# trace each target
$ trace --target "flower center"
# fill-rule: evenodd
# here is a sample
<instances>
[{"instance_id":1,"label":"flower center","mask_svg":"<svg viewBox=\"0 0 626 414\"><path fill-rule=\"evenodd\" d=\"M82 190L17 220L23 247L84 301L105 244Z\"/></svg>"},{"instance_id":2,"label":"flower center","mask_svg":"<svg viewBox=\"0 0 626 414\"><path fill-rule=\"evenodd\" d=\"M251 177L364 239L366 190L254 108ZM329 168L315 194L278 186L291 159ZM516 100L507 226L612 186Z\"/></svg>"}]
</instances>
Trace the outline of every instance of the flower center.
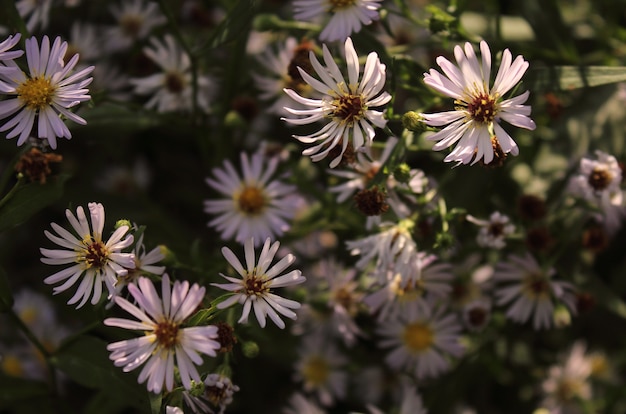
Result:
<instances>
[{"instance_id":1,"label":"flower center","mask_svg":"<svg viewBox=\"0 0 626 414\"><path fill-rule=\"evenodd\" d=\"M10 376L19 377L24 376L24 368L22 362L16 357L12 355L4 355L1 361L1 365L2 371Z\"/></svg>"},{"instance_id":2,"label":"flower center","mask_svg":"<svg viewBox=\"0 0 626 414\"><path fill-rule=\"evenodd\" d=\"M108 258L108 251L105 245L100 241L94 241L86 247L85 259L84 259L88 267L91 268L102 269L107 262Z\"/></svg>"},{"instance_id":3,"label":"flower center","mask_svg":"<svg viewBox=\"0 0 626 414\"><path fill-rule=\"evenodd\" d=\"M134 14L127 14L122 16L119 22L122 32L127 36L133 38L137 37L143 25L143 20L142 16Z\"/></svg>"},{"instance_id":4,"label":"flower center","mask_svg":"<svg viewBox=\"0 0 626 414\"><path fill-rule=\"evenodd\" d=\"M39 110L50 105L54 97L56 87L51 85L50 80L42 77L36 77L34 78L30 78L17 87L16 91L19 99L30 109Z\"/></svg>"},{"instance_id":5,"label":"flower center","mask_svg":"<svg viewBox=\"0 0 626 414\"><path fill-rule=\"evenodd\" d=\"M268 281L264 276L258 277L256 274L256 270L252 272L247 272L243 280L244 288L246 295L251 296L261 296L268 292L269 292Z\"/></svg>"},{"instance_id":6,"label":"flower center","mask_svg":"<svg viewBox=\"0 0 626 414\"><path fill-rule=\"evenodd\" d=\"M248 215L257 215L261 213L264 209L267 203L264 195L261 189L253 186L246 186L244 188L236 199L239 209L243 212Z\"/></svg>"},{"instance_id":7,"label":"flower center","mask_svg":"<svg viewBox=\"0 0 626 414\"><path fill-rule=\"evenodd\" d=\"M361 95L344 95L336 99L332 102L336 109L331 113L332 117L337 118L351 126L363 116L363 113L366 109Z\"/></svg>"},{"instance_id":8,"label":"flower center","mask_svg":"<svg viewBox=\"0 0 626 414\"><path fill-rule=\"evenodd\" d=\"M500 222L494 222L489 224L488 229L488 233L495 238L499 237L499 236L503 235L504 231L504 224Z\"/></svg>"},{"instance_id":9,"label":"flower center","mask_svg":"<svg viewBox=\"0 0 626 414\"><path fill-rule=\"evenodd\" d=\"M496 99L490 95L484 94L480 94L474 97L473 101L468 104L467 110L473 120L479 123L487 124L492 122L497 112Z\"/></svg>"},{"instance_id":10,"label":"flower center","mask_svg":"<svg viewBox=\"0 0 626 414\"><path fill-rule=\"evenodd\" d=\"M425 288L424 283L422 279L409 280L404 284L402 284L402 277L398 274L391 283L390 287L392 291L396 296L399 302L404 303L409 303L415 301L423 296L425 292Z\"/></svg>"},{"instance_id":11,"label":"flower center","mask_svg":"<svg viewBox=\"0 0 626 414\"><path fill-rule=\"evenodd\" d=\"M411 353L415 354L429 349L434 344L434 334L431 328L427 324L420 322L416 322L409 324L405 327L402 337L404 343Z\"/></svg>"},{"instance_id":12,"label":"flower center","mask_svg":"<svg viewBox=\"0 0 626 414\"><path fill-rule=\"evenodd\" d=\"M157 341L160 346L168 349L174 347L178 343L178 339L179 325L174 323L171 321L166 320L158 323L154 332L157 338Z\"/></svg>"},{"instance_id":13,"label":"flower center","mask_svg":"<svg viewBox=\"0 0 626 414\"><path fill-rule=\"evenodd\" d=\"M228 395L228 389L224 386L220 387L216 385L211 386L207 386L205 389L205 394L207 398L211 403L211 404L215 406L219 406L227 399Z\"/></svg>"},{"instance_id":14,"label":"flower center","mask_svg":"<svg viewBox=\"0 0 626 414\"><path fill-rule=\"evenodd\" d=\"M536 273L527 274L522 283L523 285L523 292L527 295L534 299L544 299L548 297L550 293L550 285L547 279L543 274Z\"/></svg>"},{"instance_id":15,"label":"flower center","mask_svg":"<svg viewBox=\"0 0 626 414\"><path fill-rule=\"evenodd\" d=\"M186 84L185 80L181 73L177 72L168 72L165 77L165 85L168 91L174 94L178 94L182 92L185 88Z\"/></svg>"},{"instance_id":16,"label":"flower center","mask_svg":"<svg viewBox=\"0 0 626 414\"><path fill-rule=\"evenodd\" d=\"M480 307L475 307L470 309L467 315L467 319L470 325L477 328L482 327L486 320L489 312L485 309Z\"/></svg>"},{"instance_id":17,"label":"flower center","mask_svg":"<svg viewBox=\"0 0 626 414\"><path fill-rule=\"evenodd\" d=\"M330 372L330 368L328 363L326 359L318 355L315 355L308 358L303 368L303 375L305 378L306 382L315 386L320 386L326 383L328 379Z\"/></svg>"},{"instance_id":18,"label":"flower center","mask_svg":"<svg viewBox=\"0 0 626 414\"><path fill-rule=\"evenodd\" d=\"M613 178L612 174L611 174L605 169L596 167L591 173L588 178L588 182L591 187L596 191L601 191L607 188L611 182Z\"/></svg>"},{"instance_id":19,"label":"flower center","mask_svg":"<svg viewBox=\"0 0 626 414\"><path fill-rule=\"evenodd\" d=\"M342 286L333 293L333 301L341 306L345 309L347 313L354 316L358 311L358 299L351 288L353 286Z\"/></svg>"},{"instance_id":20,"label":"flower center","mask_svg":"<svg viewBox=\"0 0 626 414\"><path fill-rule=\"evenodd\" d=\"M329 11L335 12L339 10L345 9L355 4L356 0L331 0L329 1L330 5L330 9Z\"/></svg>"}]
</instances>

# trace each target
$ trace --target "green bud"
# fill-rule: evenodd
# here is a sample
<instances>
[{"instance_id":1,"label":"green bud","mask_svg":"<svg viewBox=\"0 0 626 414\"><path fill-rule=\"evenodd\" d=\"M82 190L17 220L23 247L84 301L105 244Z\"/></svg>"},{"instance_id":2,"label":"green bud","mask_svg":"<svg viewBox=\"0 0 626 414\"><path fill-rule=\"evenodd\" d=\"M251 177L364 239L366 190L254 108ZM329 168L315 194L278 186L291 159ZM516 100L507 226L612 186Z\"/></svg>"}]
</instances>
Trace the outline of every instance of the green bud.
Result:
<instances>
[{"instance_id":1,"label":"green bud","mask_svg":"<svg viewBox=\"0 0 626 414\"><path fill-rule=\"evenodd\" d=\"M177 258L174 252L171 251L167 246L163 245L159 245L158 247L160 252L164 255L164 259L161 261L166 265L173 265L179 263Z\"/></svg>"},{"instance_id":2,"label":"green bud","mask_svg":"<svg viewBox=\"0 0 626 414\"><path fill-rule=\"evenodd\" d=\"M194 396L195 397L199 397L203 395L205 391L205 386L204 382L200 381L201 382L196 382L195 380L191 380L191 388L189 391L190 395Z\"/></svg>"},{"instance_id":3,"label":"green bud","mask_svg":"<svg viewBox=\"0 0 626 414\"><path fill-rule=\"evenodd\" d=\"M228 127L233 128L245 128L246 126L246 122L243 118L238 112L234 110L230 110L226 115L224 120L224 124Z\"/></svg>"},{"instance_id":4,"label":"green bud","mask_svg":"<svg viewBox=\"0 0 626 414\"><path fill-rule=\"evenodd\" d=\"M130 229L133 227L131 222L129 220L125 219L119 219L115 224L115 229L117 229L124 226L128 227Z\"/></svg>"},{"instance_id":5,"label":"green bud","mask_svg":"<svg viewBox=\"0 0 626 414\"><path fill-rule=\"evenodd\" d=\"M553 314L553 319L554 323L557 328L563 328L567 326L571 325L571 315L568 309L564 305L560 304L555 307Z\"/></svg>"},{"instance_id":6,"label":"green bud","mask_svg":"<svg viewBox=\"0 0 626 414\"><path fill-rule=\"evenodd\" d=\"M242 351L244 355L248 358L253 358L257 357L260 351L260 349L257 343L256 342L248 341L249 342L244 342L242 345Z\"/></svg>"},{"instance_id":7,"label":"green bud","mask_svg":"<svg viewBox=\"0 0 626 414\"><path fill-rule=\"evenodd\" d=\"M394 170L393 175L395 179L399 182L404 183L408 183L411 177L410 174L411 169L409 165L405 163L400 163Z\"/></svg>"},{"instance_id":8,"label":"green bud","mask_svg":"<svg viewBox=\"0 0 626 414\"><path fill-rule=\"evenodd\" d=\"M439 232L436 236L434 247L440 249L448 249L453 246L454 242L454 237L450 234L446 232Z\"/></svg>"},{"instance_id":9,"label":"green bud","mask_svg":"<svg viewBox=\"0 0 626 414\"><path fill-rule=\"evenodd\" d=\"M454 31L456 29L457 21L456 17L437 7L437 6L432 5L427 8L428 11L432 13L431 17L429 20L429 27L430 31L434 34L438 33Z\"/></svg>"},{"instance_id":10,"label":"green bud","mask_svg":"<svg viewBox=\"0 0 626 414\"><path fill-rule=\"evenodd\" d=\"M402 118L402 123L404 128L410 131L415 132L423 132L426 128L423 117L418 113L413 111L409 111L404 114Z\"/></svg>"}]
</instances>

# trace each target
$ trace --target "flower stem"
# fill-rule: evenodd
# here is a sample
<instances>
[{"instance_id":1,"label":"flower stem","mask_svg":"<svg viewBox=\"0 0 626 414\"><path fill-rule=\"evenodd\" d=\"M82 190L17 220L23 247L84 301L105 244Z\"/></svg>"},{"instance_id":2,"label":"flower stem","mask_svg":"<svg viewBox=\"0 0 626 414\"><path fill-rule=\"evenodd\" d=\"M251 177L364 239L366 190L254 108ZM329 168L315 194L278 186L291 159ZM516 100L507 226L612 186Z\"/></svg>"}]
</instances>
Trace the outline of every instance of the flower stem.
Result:
<instances>
[{"instance_id":1,"label":"flower stem","mask_svg":"<svg viewBox=\"0 0 626 414\"><path fill-rule=\"evenodd\" d=\"M13 196L19 188L24 182L24 177L20 172L18 175L18 179L14 186L9 191L0 201L0 208L2 208Z\"/></svg>"}]
</instances>

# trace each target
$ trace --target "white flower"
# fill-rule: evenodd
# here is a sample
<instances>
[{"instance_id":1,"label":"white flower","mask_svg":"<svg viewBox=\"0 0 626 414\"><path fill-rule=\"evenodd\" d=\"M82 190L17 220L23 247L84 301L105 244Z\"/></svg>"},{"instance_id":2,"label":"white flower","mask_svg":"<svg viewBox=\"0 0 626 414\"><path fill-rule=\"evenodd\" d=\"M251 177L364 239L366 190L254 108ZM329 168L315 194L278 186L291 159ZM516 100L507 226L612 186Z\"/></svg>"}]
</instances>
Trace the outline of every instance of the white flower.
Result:
<instances>
[{"instance_id":1,"label":"white flower","mask_svg":"<svg viewBox=\"0 0 626 414\"><path fill-rule=\"evenodd\" d=\"M295 379L302 382L304 390L309 393L315 393L323 406L331 406L336 399L342 400L346 397L348 375L344 368L349 360L330 342L326 343L323 338L317 335L310 335L303 338L296 367Z\"/></svg>"},{"instance_id":2,"label":"white flower","mask_svg":"<svg viewBox=\"0 0 626 414\"><path fill-rule=\"evenodd\" d=\"M14 62L8 61L13 69L9 72L0 72L0 92L10 95L15 95L15 98L0 101L0 119L15 115L0 128L0 132L10 131L5 138L13 138L19 135L17 145L22 145L29 137L37 118L38 138L46 138L53 149L57 146L56 137L71 138L71 133L59 116L59 114L78 124L85 125L87 121L68 110L81 102L88 101L90 97L86 88L91 83L92 78L83 79L94 70L93 65L76 73L71 74L79 59L79 55L74 55L65 66L64 59L69 44L57 36L51 48L48 36L44 36L40 49L36 38L26 39L26 55L28 62L29 76L22 72Z\"/></svg>"},{"instance_id":3,"label":"white flower","mask_svg":"<svg viewBox=\"0 0 626 414\"><path fill-rule=\"evenodd\" d=\"M344 78L327 47L323 44L324 68L311 50L310 61L321 81L314 78L298 67L298 69L304 81L325 96L321 99L304 98L291 89L284 89L286 93L297 102L309 108L304 110L284 108L298 118L281 118L286 122L297 125L304 125L323 120L327 122L322 129L310 135L301 136L293 135L297 139L306 144L322 142L303 151L303 155L311 155L312 160L316 162L324 158L341 142L340 154L329 163L331 168L337 167L349 144L355 150L365 147L371 146L375 133L373 125L382 128L387 124L382 112L374 111L369 108L382 106L391 100L391 95L382 91L386 80L385 65L380 62L375 51L368 55L361 81L359 82L360 67L357 54L349 37L345 43L345 55L348 72L348 83Z\"/></svg>"},{"instance_id":4,"label":"white flower","mask_svg":"<svg viewBox=\"0 0 626 414\"><path fill-rule=\"evenodd\" d=\"M284 414L326 414L326 412L312 401L308 399L303 395L299 393L295 393L290 397L289 402L289 406L285 408L282 412Z\"/></svg>"},{"instance_id":5,"label":"white flower","mask_svg":"<svg viewBox=\"0 0 626 414\"><path fill-rule=\"evenodd\" d=\"M446 314L443 307L440 306L434 309L428 307L423 314L410 318L405 315L399 315L395 318L379 323L377 331L383 338L380 342L380 346L394 349L385 357L388 365L397 370L407 370L415 375L419 379L438 377L449 369L451 362L444 356L448 354L458 357L465 351L460 342L460 335L461 327L455 314Z\"/></svg>"},{"instance_id":6,"label":"white flower","mask_svg":"<svg viewBox=\"0 0 626 414\"><path fill-rule=\"evenodd\" d=\"M241 152L241 159L242 178L236 171L230 161L226 160L223 169L216 168L212 170L215 178L207 178L206 183L227 198L223 199L204 201L204 212L217 216L207 224L220 232L223 240L234 239L241 244L252 236L260 244L265 238L280 236L289 229L289 221L294 217L300 204L301 198L295 194L296 188L272 178L280 161L275 157L268 160L260 153L256 153L249 159L248 154Z\"/></svg>"},{"instance_id":7,"label":"white flower","mask_svg":"<svg viewBox=\"0 0 626 414\"><path fill-rule=\"evenodd\" d=\"M479 246L500 249L504 248L506 245L505 238L515 232L515 226L510 221L509 217L496 211L490 215L489 220L482 220L470 215L465 216L467 220L472 223L481 226L477 238L477 242Z\"/></svg>"},{"instance_id":8,"label":"white flower","mask_svg":"<svg viewBox=\"0 0 626 414\"><path fill-rule=\"evenodd\" d=\"M310 21L319 16L324 16L330 13L332 15L320 35L320 39L324 41L344 41L350 34L359 32L363 25L368 25L379 18L378 10L382 0L296 0L293 2L294 12L294 18L298 20Z\"/></svg>"},{"instance_id":9,"label":"white flower","mask_svg":"<svg viewBox=\"0 0 626 414\"><path fill-rule=\"evenodd\" d=\"M544 270L528 252L525 256L510 255L507 262L501 262L496 265L494 276L495 282L502 284L495 289L496 301L498 305L510 304L506 314L508 318L519 323L525 323L533 314L533 326L535 330L548 329L554 324L553 319L554 306L553 299L563 302L569 308L570 312L576 312L574 289L573 285L567 282L552 280L552 276L556 273L554 269Z\"/></svg>"},{"instance_id":10,"label":"white flower","mask_svg":"<svg viewBox=\"0 0 626 414\"><path fill-rule=\"evenodd\" d=\"M503 95L513 88L519 82L529 65L520 55L512 62L512 56L508 48L503 52L501 65L491 88L491 52L486 42L482 41L480 45L482 61L479 61L470 43L466 43L464 50L459 46L455 47L454 52L458 67L442 56L436 59L444 74L434 69L424 75L424 82L435 90L455 99L456 110L434 114L421 114L429 126L448 126L427 138L432 141L437 141L433 149L438 151L456 144L452 152L445 157L444 161L448 162L452 161L465 164L482 161L487 165L494 160L494 146L499 153L517 155L519 151L517 145L511 137L499 124L503 120L517 127L534 130L536 125L529 117L532 107L524 105L529 95L528 91L510 99L502 100Z\"/></svg>"},{"instance_id":11,"label":"white flower","mask_svg":"<svg viewBox=\"0 0 626 414\"><path fill-rule=\"evenodd\" d=\"M150 39L151 46L143 49L144 54L157 65L161 67L162 72L142 78L134 78L129 81L134 87L134 93L141 95L152 95L146 104L146 108L154 108L159 112L190 111L193 107L193 90L190 58L187 54L171 35L166 34L162 43L154 37ZM198 76L197 80L198 92L196 97L198 106L204 113L209 111L211 93L215 86L213 81L208 76Z\"/></svg>"},{"instance_id":12,"label":"white flower","mask_svg":"<svg viewBox=\"0 0 626 414\"><path fill-rule=\"evenodd\" d=\"M79 301L77 308L82 307L92 295L91 303L96 304L100 300L103 284L107 287L109 294L114 294L117 277L127 275L127 270L135 267L134 255L130 253L122 253L122 249L130 246L133 242L133 235L123 238L130 228L126 226L119 226L106 242L102 240L105 217L104 207L98 203L88 203L91 219L91 230L86 216L82 207L78 206L75 217L70 210L66 209L66 216L74 231L74 235L55 223L50 224L58 236L44 230L45 237L67 250L53 250L41 248L42 257L41 261L46 264L55 265L73 264L73 265L44 279L45 284L55 284L65 281L62 285L55 287L52 293L57 294L70 288L82 277L81 282L75 294L67 303L71 305Z\"/></svg>"},{"instance_id":13,"label":"white flower","mask_svg":"<svg viewBox=\"0 0 626 414\"><path fill-rule=\"evenodd\" d=\"M194 413L217 413L211 407L218 408L217 414L223 414L227 406L231 404L233 400L233 396L235 392L239 391L239 387L232 383L231 379L223 375L214 373L208 375L204 381L204 391L202 395L198 396L193 395L193 392L184 391L183 398L186 404L191 408Z\"/></svg>"},{"instance_id":14,"label":"white flower","mask_svg":"<svg viewBox=\"0 0 626 414\"><path fill-rule=\"evenodd\" d=\"M185 389L191 389L191 380L201 382L200 377L195 366L203 363L200 353L216 357L216 352L220 347L220 343L215 340L218 336L218 327L212 326L181 327L185 320L192 315L201 303L206 289L194 283L191 287L188 282L175 281L171 288L168 274L164 274L162 280L162 300L158 294L153 284L148 278L140 277L136 285L132 284L127 288L139 307L119 296L115 298L115 303L139 320L139 321L119 318L108 318L104 320L104 325L139 331L145 335L141 337L112 343L106 347L111 353L110 357L116 367L123 367L124 372L132 371L141 365L145 364L137 379L139 383L147 382L147 390L159 394L164 386L170 392L174 387L174 364L178 367L180 378Z\"/></svg>"},{"instance_id":15,"label":"white flower","mask_svg":"<svg viewBox=\"0 0 626 414\"><path fill-rule=\"evenodd\" d=\"M72 25L70 33L70 40L68 43L68 48L66 55L70 57L77 53L78 53L83 61L93 61L101 59L102 55L102 41L98 35L97 28L95 25L78 21L75 21Z\"/></svg>"},{"instance_id":16,"label":"white flower","mask_svg":"<svg viewBox=\"0 0 626 414\"><path fill-rule=\"evenodd\" d=\"M48 27L50 10L53 0L18 0L15 5L21 17L26 20L26 26L29 32L34 32L38 25L43 31Z\"/></svg>"},{"instance_id":17,"label":"white flower","mask_svg":"<svg viewBox=\"0 0 626 414\"><path fill-rule=\"evenodd\" d=\"M9 49L13 48L19 41L21 37L21 33L18 33L10 36L0 43L0 62L5 61L16 59L24 54L24 51L20 50L14 51L9 51ZM1 72L3 67L0 63L0 70Z\"/></svg>"},{"instance_id":18,"label":"white flower","mask_svg":"<svg viewBox=\"0 0 626 414\"><path fill-rule=\"evenodd\" d=\"M104 39L106 39L106 49L113 52L129 49L137 40L146 38L153 28L165 23L166 19L160 12L158 4L156 2L140 0L124 0L118 5L111 5L110 10L116 20L118 25L107 29Z\"/></svg>"},{"instance_id":19,"label":"white flower","mask_svg":"<svg viewBox=\"0 0 626 414\"><path fill-rule=\"evenodd\" d=\"M212 285L234 293L233 295L218 304L218 309L224 309L236 303L243 304L243 311L238 323L246 323L251 309L253 309L260 327L265 327L267 315L282 330L286 326L278 314L296 320L296 314L291 310L300 308L299 302L283 298L271 292L271 289L299 284L307 280L301 274L300 270L293 270L285 274L279 274L295 261L295 257L289 253L277 263L270 267L274 257L280 245L278 241L270 245L270 238L266 239L257 262L255 261L254 240L250 237L245 243L244 247L246 263L245 269L231 250L226 247L222 247L222 253L228 262L242 278L241 280L221 274L220 275L232 283L223 284L213 283Z\"/></svg>"}]
</instances>

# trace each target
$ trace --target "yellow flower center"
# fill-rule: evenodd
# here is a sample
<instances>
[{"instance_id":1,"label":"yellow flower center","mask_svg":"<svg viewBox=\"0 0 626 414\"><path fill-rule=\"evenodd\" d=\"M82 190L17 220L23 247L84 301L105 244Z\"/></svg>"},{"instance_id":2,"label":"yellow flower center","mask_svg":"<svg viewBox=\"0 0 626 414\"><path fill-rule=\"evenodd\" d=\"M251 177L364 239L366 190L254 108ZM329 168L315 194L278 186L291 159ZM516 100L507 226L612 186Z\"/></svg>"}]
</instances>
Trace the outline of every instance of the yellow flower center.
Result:
<instances>
[{"instance_id":1,"label":"yellow flower center","mask_svg":"<svg viewBox=\"0 0 626 414\"><path fill-rule=\"evenodd\" d=\"M613 177L605 168L600 168L596 167L591 173L588 178L588 182L591 187L597 191L601 191L607 188L612 181Z\"/></svg>"},{"instance_id":2,"label":"yellow flower center","mask_svg":"<svg viewBox=\"0 0 626 414\"><path fill-rule=\"evenodd\" d=\"M30 78L17 87L16 91L19 99L30 109L35 110L39 110L50 105L52 102L57 88L51 84L50 80L42 77L36 77L34 78Z\"/></svg>"},{"instance_id":3,"label":"yellow flower center","mask_svg":"<svg viewBox=\"0 0 626 414\"><path fill-rule=\"evenodd\" d=\"M421 322L414 322L406 326L402 335L402 339L406 347L410 352L414 354L422 352L430 348L434 342L434 332L428 324Z\"/></svg>"},{"instance_id":4,"label":"yellow flower center","mask_svg":"<svg viewBox=\"0 0 626 414\"><path fill-rule=\"evenodd\" d=\"M102 241L96 241L91 238L91 242L87 245L85 254L83 259L86 264L88 268L92 268L101 269L106 265L109 256L109 252L105 245Z\"/></svg>"},{"instance_id":5,"label":"yellow flower center","mask_svg":"<svg viewBox=\"0 0 626 414\"><path fill-rule=\"evenodd\" d=\"M247 186L234 198L240 210L244 213L251 216L258 215L263 211L267 204L263 191L257 187L251 186Z\"/></svg>"},{"instance_id":6,"label":"yellow flower center","mask_svg":"<svg viewBox=\"0 0 626 414\"><path fill-rule=\"evenodd\" d=\"M23 376L24 372L23 366L20 360L14 356L10 355L4 355L1 361L2 363L1 368L2 366L2 371L8 375L12 376L19 377Z\"/></svg>"},{"instance_id":7,"label":"yellow flower center","mask_svg":"<svg viewBox=\"0 0 626 414\"><path fill-rule=\"evenodd\" d=\"M164 320L166 321L159 322L153 333L156 335L159 346L163 348L169 349L175 346L178 342L179 325L172 322L172 321Z\"/></svg>"},{"instance_id":8,"label":"yellow flower center","mask_svg":"<svg viewBox=\"0 0 626 414\"><path fill-rule=\"evenodd\" d=\"M551 288L549 283L547 279L544 274L538 273L528 273L522 281L522 292L532 299L542 300L546 299L550 296L550 292Z\"/></svg>"},{"instance_id":9,"label":"yellow flower center","mask_svg":"<svg viewBox=\"0 0 626 414\"><path fill-rule=\"evenodd\" d=\"M495 97L482 93L474 97L472 101L468 103L467 108L471 118L478 123L487 124L491 123L495 117L498 111Z\"/></svg>"},{"instance_id":10,"label":"yellow flower center","mask_svg":"<svg viewBox=\"0 0 626 414\"><path fill-rule=\"evenodd\" d=\"M38 310L34 307L30 306L32 307L27 307L22 310L19 314L20 319L27 325L31 326L37 319L37 318L39 314Z\"/></svg>"},{"instance_id":11,"label":"yellow flower center","mask_svg":"<svg viewBox=\"0 0 626 414\"><path fill-rule=\"evenodd\" d=\"M122 31L126 36L134 38L138 36L144 22L142 16L133 14L127 14L122 16L119 22Z\"/></svg>"},{"instance_id":12,"label":"yellow flower center","mask_svg":"<svg viewBox=\"0 0 626 414\"><path fill-rule=\"evenodd\" d=\"M269 292L268 280L264 275L258 276L255 269L251 272L246 272L243 282L245 294L249 296L261 296L268 292Z\"/></svg>"},{"instance_id":13,"label":"yellow flower center","mask_svg":"<svg viewBox=\"0 0 626 414\"><path fill-rule=\"evenodd\" d=\"M356 0L331 0L329 1L330 5L330 10L328 11L336 12L336 11L348 8L356 3Z\"/></svg>"},{"instance_id":14,"label":"yellow flower center","mask_svg":"<svg viewBox=\"0 0 626 414\"><path fill-rule=\"evenodd\" d=\"M304 365L302 371L306 382L316 387L321 386L327 382L330 372L330 368L328 363L326 359L318 355L310 356Z\"/></svg>"},{"instance_id":15,"label":"yellow flower center","mask_svg":"<svg viewBox=\"0 0 626 414\"><path fill-rule=\"evenodd\" d=\"M340 120L340 122L344 122L351 126L362 118L364 113L367 108L364 104L364 101L362 95L355 95L347 94L335 99L332 103L336 109L331 114L332 117Z\"/></svg>"}]
</instances>

